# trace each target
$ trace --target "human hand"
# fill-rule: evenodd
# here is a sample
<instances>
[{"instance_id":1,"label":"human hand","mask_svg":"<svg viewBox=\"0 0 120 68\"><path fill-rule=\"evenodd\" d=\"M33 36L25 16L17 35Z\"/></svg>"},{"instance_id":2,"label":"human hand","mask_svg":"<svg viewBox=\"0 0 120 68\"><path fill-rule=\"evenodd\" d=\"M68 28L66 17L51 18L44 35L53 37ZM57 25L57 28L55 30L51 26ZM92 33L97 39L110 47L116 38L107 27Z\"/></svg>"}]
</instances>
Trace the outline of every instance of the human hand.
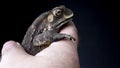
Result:
<instances>
[{"instance_id":1,"label":"human hand","mask_svg":"<svg viewBox=\"0 0 120 68\"><path fill-rule=\"evenodd\" d=\"M77 41L73 42L69 40L63 40L56 42L53 43L48 47L34 56L32 56L26 53L24 49L23 49L19 43L13 41L9 41L5 43L2 49L2 57L0 63L0 68L80 68L78 55L77 50L78 41L78 37L76 28L72 22L71 22L59 33L65 33L70 35L76 38L76 40Z\"/></svg>"}]
</instances>

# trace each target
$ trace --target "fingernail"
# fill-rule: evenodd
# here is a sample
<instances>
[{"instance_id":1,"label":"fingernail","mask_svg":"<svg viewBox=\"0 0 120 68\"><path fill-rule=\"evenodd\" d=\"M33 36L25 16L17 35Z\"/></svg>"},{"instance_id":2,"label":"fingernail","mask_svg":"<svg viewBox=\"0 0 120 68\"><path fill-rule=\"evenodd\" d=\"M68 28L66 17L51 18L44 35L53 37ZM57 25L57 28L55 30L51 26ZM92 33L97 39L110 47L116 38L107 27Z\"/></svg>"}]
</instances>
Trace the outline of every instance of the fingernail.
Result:
<instances>
[{"instance_id":1,"label":"fingernail","mask_svg":"<svg viewBox=\"0 0 120 68\"><path fill-rule=\"evenodd\" d=\"M16 42L17 45L20 45L20 43Z\"/></svg>"}]
</instances>

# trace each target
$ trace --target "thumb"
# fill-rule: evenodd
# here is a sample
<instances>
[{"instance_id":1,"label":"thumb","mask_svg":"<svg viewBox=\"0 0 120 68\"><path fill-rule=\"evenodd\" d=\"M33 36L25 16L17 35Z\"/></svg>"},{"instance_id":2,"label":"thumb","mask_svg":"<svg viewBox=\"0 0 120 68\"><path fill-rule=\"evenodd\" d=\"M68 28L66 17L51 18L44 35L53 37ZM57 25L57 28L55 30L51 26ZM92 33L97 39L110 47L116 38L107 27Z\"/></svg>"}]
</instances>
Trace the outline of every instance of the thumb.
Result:
<instances>
[{"instance_id":1,"label":"thumb","mask_svg":"<svg viewBox=\"0 0 120 68\"><path fill-rule=\"evenodd\" d=\"M11 58L17 59L21 57L22 56L28 55L27 54L24 49L23 49L19 43L13 41L9 41L7 42L3 45L2 52L2 56L1 61L2 61L6 60L4 61L9 60L14 60Z\"/></svg>"}]
</instances>

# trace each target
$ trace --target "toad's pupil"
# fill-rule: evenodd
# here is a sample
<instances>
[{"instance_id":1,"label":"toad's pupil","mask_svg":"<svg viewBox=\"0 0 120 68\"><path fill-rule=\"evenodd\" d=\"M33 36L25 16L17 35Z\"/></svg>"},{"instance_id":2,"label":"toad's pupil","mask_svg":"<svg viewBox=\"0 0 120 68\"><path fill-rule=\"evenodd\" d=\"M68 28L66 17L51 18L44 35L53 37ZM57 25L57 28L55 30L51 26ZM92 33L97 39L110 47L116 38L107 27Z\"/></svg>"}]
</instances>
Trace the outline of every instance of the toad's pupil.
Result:
<instances>
[{"instance_id":1,"label":"toad's pupil","mask_svg":"<svg viewBox=\"0 0 120 68\"><path fill-rule=\"evenodd\" d=\"M56 10L56 15L61 15L62 13L62 11L60 10Z\"/></svg>"}]
</instances>

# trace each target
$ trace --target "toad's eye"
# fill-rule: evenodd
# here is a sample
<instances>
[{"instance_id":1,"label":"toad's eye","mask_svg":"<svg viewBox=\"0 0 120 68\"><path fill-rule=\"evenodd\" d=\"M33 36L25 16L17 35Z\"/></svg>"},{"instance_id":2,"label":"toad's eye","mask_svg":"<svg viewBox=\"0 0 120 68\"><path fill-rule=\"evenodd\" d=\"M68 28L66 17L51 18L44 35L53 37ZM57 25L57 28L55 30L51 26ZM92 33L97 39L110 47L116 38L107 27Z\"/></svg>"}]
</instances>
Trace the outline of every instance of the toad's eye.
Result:
<instances>
[{"instance_id":1,"label":"toad's eye","mask_svg":"<svg viewBox=\"0 0 120 68\"><path fill-rule=\"evenodd\" d=\"M62 14L62 10L61 9L57 9L53 12L55 16L61 16Z\"/></svg>"}]
</instances>

